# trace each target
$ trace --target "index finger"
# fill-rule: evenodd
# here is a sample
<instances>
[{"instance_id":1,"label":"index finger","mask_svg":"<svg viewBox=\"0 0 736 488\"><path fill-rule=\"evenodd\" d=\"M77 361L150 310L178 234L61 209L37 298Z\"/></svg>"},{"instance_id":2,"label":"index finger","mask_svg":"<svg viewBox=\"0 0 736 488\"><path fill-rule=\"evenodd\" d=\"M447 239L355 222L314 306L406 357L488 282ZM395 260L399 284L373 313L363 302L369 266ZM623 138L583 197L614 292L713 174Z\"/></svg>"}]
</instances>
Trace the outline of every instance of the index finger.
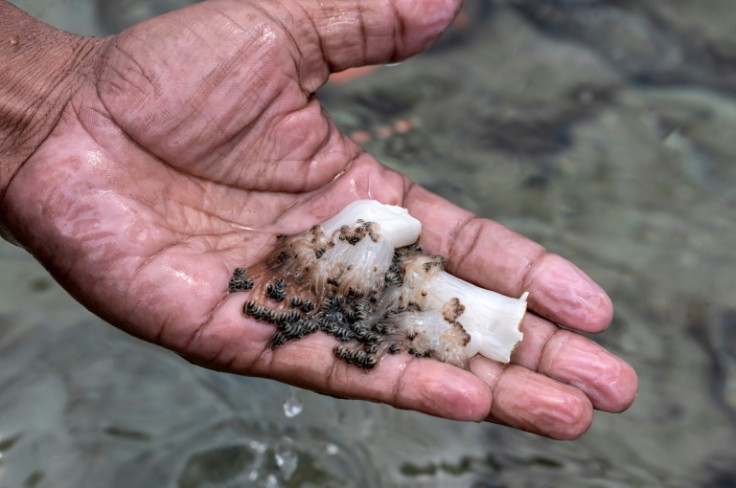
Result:
<instances>
[{"instance_id":1,"label":"index finger","mask_svg":"<svg viewBox=\"0 0 736 488\"><path fill-rule=\"evenodd\" d=\"M455 275L488 289L510 296L518 297L525 291L529 292L528 303L531 310L553 322L575 329L587 332L599 332L607 328L612 318L613 310L611 300L603 290L578 267L561 257L545 250L542 246L495 222L479 218L473 214L448 202L417 185L413 185L408 191L404 203L412 215L423 223L421 243L428 250L444 255L447 259L447 269Z\"/></svg>"}]
</instances>

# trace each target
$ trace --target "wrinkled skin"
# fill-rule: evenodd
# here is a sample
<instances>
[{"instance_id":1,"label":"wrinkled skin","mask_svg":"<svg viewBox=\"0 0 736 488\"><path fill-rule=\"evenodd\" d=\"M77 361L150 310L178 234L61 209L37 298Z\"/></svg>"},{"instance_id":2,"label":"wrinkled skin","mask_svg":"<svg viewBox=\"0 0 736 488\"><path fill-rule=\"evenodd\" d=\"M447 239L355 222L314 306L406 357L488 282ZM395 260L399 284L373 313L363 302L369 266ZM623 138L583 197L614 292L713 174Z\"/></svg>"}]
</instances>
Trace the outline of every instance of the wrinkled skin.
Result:
<instances>
[{"instance_id":1,"label":"wrinkled skin","mask_svg":"<svg viewBox=\"0 0 736 488\"><path fill-rule=\"evenodd\" d=\"M109 39L94 39L85 61L90 73L76 86L53 129L18 170L4 194L2 220L15 239L35 255L80 302L122 330L175 351L192 362L213 369L270 378L340 397L369 399L452 419L496 422L559 439L577 438L590 426L593 409L618 412L630 406L638 387L634 371L624 362L586 338L553 324L591 332L605 330L612 316L611 303L603 291L572 264L493 222L476 218L385 167L338 131L313 94L332 72L359 65L397 61L425 49L449 23L459 7L457 0L284 0L213 0L147 21ZM482 286L516 297L528 289L531 309L523 325L525 339L508 366L475 357L470 372L406 354L387 356L369 375L332 357L333 338L318 333L271 351L272 326L246 319L241 312L244 295L226 293L227 280L236 266L257 264L275 244L274 234L293 234L332 216L347 203L363 197L406 207L423 222L423 247L447 257L449 271Z\"/></svg>"}]
</instances>

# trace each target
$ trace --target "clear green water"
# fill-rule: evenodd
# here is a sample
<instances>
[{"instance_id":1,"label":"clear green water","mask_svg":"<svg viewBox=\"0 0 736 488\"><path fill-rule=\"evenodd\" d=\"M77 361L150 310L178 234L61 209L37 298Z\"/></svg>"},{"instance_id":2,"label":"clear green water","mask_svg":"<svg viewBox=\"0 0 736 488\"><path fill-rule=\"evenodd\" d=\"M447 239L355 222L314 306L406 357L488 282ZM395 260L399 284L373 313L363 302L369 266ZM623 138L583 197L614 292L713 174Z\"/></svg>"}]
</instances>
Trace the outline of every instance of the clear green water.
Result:
<instances>
[{"instance_id":1,"label":"clear green water","mask_svg":"<svg viewBox=\"0 0 736 488\"><path fill-rule=\"evenodd\" d=\"M468 1L469 24L452 30L426 55L345 84L326 88L320 96L344 131L365 135L367 150L428 188L481 215L496 219L579 264L609 291L617 311L612 328L595 339L633 364L640 375L640 394L632 409L621 415L598 414L590 432L576 442L558 443L497 426L453 423L374 404L336 400L270 382L215 373L193 367L171 353L127 337L87 313L56 286L29 256L3 242L0 252L0 487L163 486L199 487L276 486L495 487L736 487L736 80L736 18L729 0L691 0L626 2L571 0L544 1ZM101 6L69 0L52 4L16 1L36 15L73 31L101 34L178 2L99 2Z\"/></svg>"}]
</instances>

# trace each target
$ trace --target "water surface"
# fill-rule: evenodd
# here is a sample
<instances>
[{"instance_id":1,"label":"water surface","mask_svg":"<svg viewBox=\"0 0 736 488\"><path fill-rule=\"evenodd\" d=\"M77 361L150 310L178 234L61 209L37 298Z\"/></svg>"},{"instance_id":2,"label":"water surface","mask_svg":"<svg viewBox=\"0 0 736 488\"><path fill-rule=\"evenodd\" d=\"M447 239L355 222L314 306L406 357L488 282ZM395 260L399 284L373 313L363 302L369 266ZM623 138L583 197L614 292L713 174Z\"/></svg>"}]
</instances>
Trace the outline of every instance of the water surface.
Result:
<instances>
[{"instance_id":1,"label":"water surface","mask_svg":"<svg viewBox=\"0 0 736 488\"><path fill-rule=\"evenodd\" d=\"M261 486L510 487L647 487L736 486L736 170L736 23L728 0L639 1L634 4L602 0L506 1L468 2L465 16L426 55L322 91L320 95L340 126L378 158L459 205L508 225L578 264L609 292L617 309L612 328L595 339L634 365L640 376L640 394L634 406L623 415L597 414L592 429L578 441L561 443L497 426L455 423L365 402L336 400L264 380L236 377L195 368L172 354L121 334L74 303L27 254L3 242L0 252L0 487L156 486L209 487ZM89 2L68 0L48 6L43 2L23 2L34 14L74 31L101 35L183 2Z\"/></svg>"}]
</instances>

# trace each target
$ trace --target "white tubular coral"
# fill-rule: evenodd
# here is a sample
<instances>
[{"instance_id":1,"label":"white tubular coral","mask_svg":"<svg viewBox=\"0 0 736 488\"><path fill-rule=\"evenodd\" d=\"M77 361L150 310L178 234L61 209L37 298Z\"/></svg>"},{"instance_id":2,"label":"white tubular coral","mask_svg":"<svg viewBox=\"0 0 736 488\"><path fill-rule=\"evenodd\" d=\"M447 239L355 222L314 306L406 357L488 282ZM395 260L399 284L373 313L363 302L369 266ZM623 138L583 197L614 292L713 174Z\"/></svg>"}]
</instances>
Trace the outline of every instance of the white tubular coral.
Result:
<instances>
[{"instance_id":1,"label":"white tubular coral","mask_svg":"<svg viewBox=\"0 0 736 488\"><path fill-rule=\"evenodd\" d=\"M464 281L444 271L444 257L425 255L416 244L421 231L421 223L403 208L384 204L371 200L359 200L350 204L339 213L322 224L294 236L281 236L279 245L264 266L256 267L250 272L238 267L230 282L230 291L247 291L251 295L244 307L244 314L254 319L274 324L277 328L272 343L272 348L317 331L329 334L345 344L336 345L333 352L340 359L367 369L375 368L382 354L405 351L417 357L430 357L466 368L470 357L479 354L496 361L507 362L523 336L519 328L526 310L526 293L517 299L504 296Z\"/></svg>"},{"instance_id":2,"label":"white tubular coral","mask_svg":"<svg viewBox=\"0 0 736 488\"><path fill-rule=\"evenodd\" d=\"M441 306L453 299L458 299L465 311L456 318L471 338L466 347L466 352L469 358L479 353L487 358L506 363L510 361L511 354L523 338L520 326L527 308L526 292L518 299L506 296L481 288L441 270L435 275L427 285L428 294L426 299L427 307Z\"/></svg>"},{"instance_id":3,"label":"white tubular coral","mask_svg":"<svg viewBox=\"0 0 736 488\"><path fill-rule=\"evenodd\" d=\"M421 232L421 222L409 214L408 210L402 207L382 204L374 200L357 200L348 205L336 215L324 222L321 226L327 235L331 235L345 225L352 225L359 221L377 223L380 227L380 237L392 242L394 248L404 247L416 242Z\"/></svg>"}]
</instances>

